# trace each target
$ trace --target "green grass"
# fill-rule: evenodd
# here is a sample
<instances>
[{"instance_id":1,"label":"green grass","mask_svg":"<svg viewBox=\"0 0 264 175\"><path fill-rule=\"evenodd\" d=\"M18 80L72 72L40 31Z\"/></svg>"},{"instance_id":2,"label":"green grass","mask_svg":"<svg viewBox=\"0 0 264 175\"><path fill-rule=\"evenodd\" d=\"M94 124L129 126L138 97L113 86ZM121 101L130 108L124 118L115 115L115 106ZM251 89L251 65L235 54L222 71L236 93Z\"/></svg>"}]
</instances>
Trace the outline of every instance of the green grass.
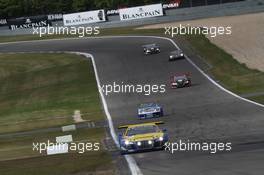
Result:
<instances>
[{"instance_id":1,"label":"green grass","mask_svg":"<svg viewBox=\"0 0 264 175\"><path fill-rule=\"evenodd\" d=\"M264 95L259 95L261 96L250 97L250 99L259 103L264 104Z\"/></svg>"},{"instance_id":2,"label":"green grass","mask_svg":"<svg viewBox=\"0 0 264 175\"><path fill-rule=\"evenodd\" d=\"M0 141L0 174L3 175L32 175L36 174L43 175L51 174L56 175L61 175L78 173L85 172L91 173L100 172L106 174L114 174L113 164L111 158L110 154L104 150L102 145L101 140L104 136L104 129L80 129L73 132L68 132L64 133L60 132L54 132L42 134L36 134L28 136L18 137L11 137ZM41 155L38 151L33 151L32 143L43 142L47 143L47 139L55 143L55 136L67 135L68 134L72 134L74 142L91 143L100 142L100 151L87 151L81 154L74 151L69 152L71 153L58 155L46 156L43 152Z\"/></svg>"},{"instance_id":3,"label":"green grass","mask_svg":"<svg viewBox=\"0 0 264 175\"><path fill-rule=\"evenodd\" d=\"M194 35L190 36L185 37L187 40L198 53L200 55L210 64L214 67L209 72L218 80L228 89L238 94L243 94L259 92L263 92L264 86L264 73L259 71L250 69L244 64L242 64L237 61L229 54L215 45L210 42L205 36L201 35Z\"/></svg>"},{"instance_id":4,"label":"green grass","mask_svg":"<svg viewBox=\"0 0 264 175\"><path fill-rule=\"evenodd\" d=\"M79 110L84 114L84 119L89 120L103 120L104 118L101 109L99 97L91 61L85 60L85 59L75 55L57 54L6 54L4 55L0 55L0 82L1 86L0 91L0 133L8 132L12 132L68 124L73 122L72 116L75 110Z\"/></svg>"},{"instance_id":5,"label":"green grass","mask_svg":"<svg viewBox=\"0 0 264 175\"><path fill-rule=\"evenodd\" d=\"M1 162L0 168L0 174L3 175L59 175L84 173L87 174L97 174L95 173L109 175L114 174L111 163L110 164L111 158L106 152L101 152L97 153L93 152L88 154L66 154L54 156L44 157L39 157L27 159L14 160L10 161Z\"/></svg>"},{"instance_id":6,"label":"green grass","mask_svg":"<svg viewBox=\"0 0 264 175\"><path fill-rule=\"evenodd\" d=\"M98 35L85 35L85 37L108 36L111 35L148 35L159 34L163 32L161 29L143 30L137 30L133 28L127 27L123 27L121 28L102 29L100 29L100 34ZM80 36L78 35L45 35L41 37L38 36L40 35L36 35L30 34L32 35L26 35L8 36L0 36L0 43L7 42L22 41L39 40L50 39L69 38L77 38Z\"/></svg>"},{"instance_id":7,"label":"green grass","mask_svg":"<svg viewBox=\"0 0 264 175\"><path fill-rule=\"evenodd\" d=\"M80 56L68 54L1 54L0 57L0 126L0 134L6 133L65 125L74 123L72 116L75 110L80 110L83 115L83 119L88 120L99 121L104 120L93 69L91 61ZM0 139L0 174L3 175L45 175L49 174L56 175L60 175L82 173L91 173L114 174L114 167L110 153L103 149L102 141L105 137L105 128L90 129L86 128L70 132L56 132L52 131L43 133L33 132L31 134L19 136L9 136ZM48 140L55 142L56 136L68 135L71 134L75 143L81 142L85 143L89 142L93 143L100 142L100 151L87 151L82 154L72 151L68 154L47 156L36 151L33 151L33 143L42 142L47 143Z\"/></svg>"},{"instance_id":8,"label":"green grass","mask_svg":"<svg viewBox=\"0 0 264 175\"><path fill-rule=\"evenodd\" d=\"M105 152L90 152L92 153L80 154L65 154L53 156L42 157L38 157L27 159L14 160L1 162L0 168L1 166L0 173L2 175L37 175L35 174L42 175L59 175L83 173L88 174L88 173L93 174L101 172L103 174L108 175L114 174L114 170L111 170L112 166L111 162L111 157Z\"/></svg>"},{"instance_id":9,"label":"green grass","mask_svg":"<svg viewBox=\"0 0 264 175\"><path fill-rule=\"evenodd\" d=\"M29 135L17 136L8 137L0 140L0 161L4 160L15 159L26 157L41 156L45 155L46 153L41 154L37 151L33 151L33 145L32 147L33 142L36 143L45 143L49 140L54 143L56 142L55 138L58 136L67 135L72 135L74 143L75 142L81 141L90 142L98 142L100 143L102 138L104 138L104 130L103 128L93 129L86 128L82 129L77 129L76 131L70 132L61 132L57 131L55 132L37 133L33 133Z\"/></svg>"}]
</instances>

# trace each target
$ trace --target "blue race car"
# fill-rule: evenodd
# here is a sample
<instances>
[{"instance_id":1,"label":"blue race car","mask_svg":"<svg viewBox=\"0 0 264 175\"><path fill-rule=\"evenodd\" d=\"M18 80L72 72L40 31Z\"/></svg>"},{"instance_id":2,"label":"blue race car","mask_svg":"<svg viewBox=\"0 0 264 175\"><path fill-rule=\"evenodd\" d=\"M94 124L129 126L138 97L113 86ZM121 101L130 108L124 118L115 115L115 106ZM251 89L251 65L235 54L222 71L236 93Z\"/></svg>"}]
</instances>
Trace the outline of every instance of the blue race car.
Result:
<instances>
[{"instance_id":1,"label":"blue race car","mask_svg":"<svg viewBox=\"0 0 264 175\"><path fill-rule=\"evenodd\" d=\"M138 115L139 119L145 119L149 118L162 117L163 115L163 108L157 104L155 103L144 103L146 104L141 104L138 109Z\"/></svg>"}]
</instances>

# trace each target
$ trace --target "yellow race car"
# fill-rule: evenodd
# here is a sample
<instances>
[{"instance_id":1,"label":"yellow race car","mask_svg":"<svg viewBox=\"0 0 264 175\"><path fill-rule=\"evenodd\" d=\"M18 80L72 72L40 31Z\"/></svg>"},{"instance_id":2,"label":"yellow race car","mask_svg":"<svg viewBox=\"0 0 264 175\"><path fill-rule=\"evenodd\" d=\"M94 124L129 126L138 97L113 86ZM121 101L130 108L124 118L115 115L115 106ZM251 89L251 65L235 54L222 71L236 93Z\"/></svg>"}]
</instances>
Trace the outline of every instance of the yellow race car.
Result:
<instances>
[{"instance_id":1,"label":"yellow race car","mask_svg":"<svg viewBox=\"0 0 264 175\"><path fill-rule=\"evenodd\" d=\"M127 125L123 126L119 126L119 129L125 129L125 131L124 132L119 134L118 138L119 138L120 149L122 154L133 152L137 152L147 150L161 149L164 148L164 144L168 141L168 135L166 129L161 130L158 126L159 124L163 124L164 123L160 121L158 122L154 122L139 124Z\"/></svg>"}]
</instances>

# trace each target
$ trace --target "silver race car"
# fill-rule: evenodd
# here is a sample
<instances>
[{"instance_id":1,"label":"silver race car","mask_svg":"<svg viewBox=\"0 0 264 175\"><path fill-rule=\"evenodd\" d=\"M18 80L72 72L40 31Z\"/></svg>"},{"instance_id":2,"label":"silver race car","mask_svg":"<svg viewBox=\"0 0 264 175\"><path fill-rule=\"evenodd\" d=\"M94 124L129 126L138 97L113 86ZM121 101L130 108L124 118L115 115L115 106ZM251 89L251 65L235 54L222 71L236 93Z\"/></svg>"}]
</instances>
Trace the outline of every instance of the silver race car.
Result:
<instances>
[{"instance_id":1,"label":"silver race car","mask_svg":"<svg viewBox=\"0 0 264 175\"><path fill-rule=\"evenodd\" d=\"M172 52L171 52L169 56L169 61L174 61L175 60L184 58L184 54L182 50L176 50Z\"/></svg>"},{"instance_id":2,"label":"silver race car","mask_svg":"<svg viewBox=\"0 0 264 175\"><path fill-rule=\"evenodd\" d=\"M143 47L144 54L148 55L149 54L161 53L160 52L160 47L156 44L147 44L149 45L145 45L141 46Z\"/></svg>"}]
</instances>

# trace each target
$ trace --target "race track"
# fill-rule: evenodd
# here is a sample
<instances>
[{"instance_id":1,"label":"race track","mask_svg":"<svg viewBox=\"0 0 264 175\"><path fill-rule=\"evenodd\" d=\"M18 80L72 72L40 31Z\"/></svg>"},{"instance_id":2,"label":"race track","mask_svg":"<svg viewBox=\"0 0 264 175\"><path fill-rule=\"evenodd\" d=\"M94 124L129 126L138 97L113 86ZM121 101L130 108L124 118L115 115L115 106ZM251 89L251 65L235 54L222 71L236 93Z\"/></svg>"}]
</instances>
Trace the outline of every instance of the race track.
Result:
<instances>
[{"instance_id":1,"label":"race track","mask_svg":"<svg viewBox=\"0 0 264 175\"><path fill-rule=\"evenodd\" d=\"M132 154L144 175L158 174L201 175L239 175L243 174L262 175L264 171L263 163L264 161L264 140L264 108L242 100L233 96L216 86L204 76L192 65L185 59L172 62L168 62L168 56L169 52L175 50L175 46L169 41L161 38L143 37L107 37L105 38L73 39L25 42L16 43L0 44L0 53L9 52L68 51L85 52L93 55L96 63L100 80L102 85L113 84L112 82L128 84L164 84L168 85L169 78L172 74L180 72L191 72L193 86L188 88L176 89L172 90L168 86L165 93L148 95L122 93L105 96L115 127L121 124L142 123L136 118L137 107L140 103L149 102L157 102L164 107L165 117L157 119L166 122L161 128L167 128L171 141L175 142L179 139L188 139L194 141L227 141L233 143L233 151L226 153L213 154L197 152L184 152L172 154L162 151ZM141 45L157 42L161 47L161 53L156 55L144 56ZM248 144L256 140L260 142Z\"/></svg>"}]
</instances>

